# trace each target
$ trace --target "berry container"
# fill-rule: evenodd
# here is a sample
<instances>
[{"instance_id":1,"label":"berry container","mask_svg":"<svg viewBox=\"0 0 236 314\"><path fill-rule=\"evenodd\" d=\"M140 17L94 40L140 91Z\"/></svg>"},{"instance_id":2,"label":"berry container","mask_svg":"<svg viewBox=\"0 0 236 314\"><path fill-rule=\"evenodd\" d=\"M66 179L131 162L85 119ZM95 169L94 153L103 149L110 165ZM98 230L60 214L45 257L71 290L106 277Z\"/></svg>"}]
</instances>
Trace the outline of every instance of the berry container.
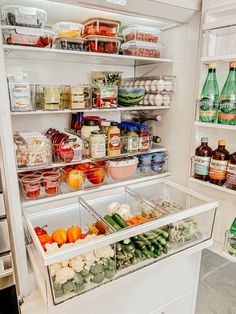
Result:
<instances>
[{"instance_id":1,"label":"berry container","mask_svg":"<svg viewBox=\"0 0 236 314\"><path fill-rule=\"evenodd\" d=\"M158 28L150 26L132 25L128 27L124 29L123 29L122 33L126 42L134 40L149 42L156 43L158 42L159 36L161 32Z\"/></svg>"},{"instance_id":2,"label":"berry container","mask_svg":"<svg viewBox=\"0 0 236 314\"><path fill-rule=\"evenodd\" d=\"M83 23L84 25L84 36L93 35L98 35L103 36L114 37L118 36L120 24L122 24L118 21L105 19L97 18L92 18L87 20Z\"/></svg>"},{"instance_id":3,"label":"berry container","mask_svg":"<svg viewBox=\"0 0 236 314\"><path fill-rule=\"evenodd\" d=\"M18 26L34 28L43 28L45 23L47 19L47 15L46 11L37 8L31 7L22 6L14 5L7 5L2 8L2 17L4 18L7 25Z\"/></svg>"},{"instance_id":4,"label":"berry container","mask_svg":"<svg viewBox=\"0 0 236 314\"><path fill-rule=\"evenodd\" d=\"M54 32L48 30L36 29L35 29L24 27L6 26L2 26L2 31L4 39L5 44L13 45L28 46L43 48L51 46L54 38Z\"/></svg>"},{"instance_id":5,"label":"berry container","mask_svg":"<svg viewBox=\"0 0 236 314\"><path fill-rule=\"evenodd\" d=\"M79 23L65 22L59 22L53 26L53 30L55 33L55 35L58 39L58 37L75 38L80 38L82 35L83 30L84 26L83 25Z\"/></svg>"},{"instance_id":6,"label":"berry container","mask_svg":"<svg viewBox=\"0 0 236 314\"><path fill-rule=\"evenodd\" d=\"M121 39L119 38L110 37L102 36L96 36L90 35L85 37L86 42L85 47L86 47L86 51L93 52L104 53L108 53L115 54L119 52L120 45Z\"/></svg>"},{"instance_id":7,"label":"berry container","mask_svg":"<svg viewBox=\"0 0 236 314\"><path fill-rule=\"evenodd\" d=\"M121 47L122 50L124 55L130 55L134 56L147 57L160 58L162 52L163 46L159 44L155 43L145 42L141 41L137 41L133 40L135 41L130 41L122 44Z\"/></svg>"},{"instance_id":8,"label":"berry container","mask_svg":"<svg viewBox=\"0 0 236 314\"><path fill-rule=\"evenodd\" d=\"M83 51L84 49L84 40L80 38L66 37L58 37L60 38L56 38L53 44L53 47L56 49L68 50L77 51Z\"/></svg>"}]
</instances>

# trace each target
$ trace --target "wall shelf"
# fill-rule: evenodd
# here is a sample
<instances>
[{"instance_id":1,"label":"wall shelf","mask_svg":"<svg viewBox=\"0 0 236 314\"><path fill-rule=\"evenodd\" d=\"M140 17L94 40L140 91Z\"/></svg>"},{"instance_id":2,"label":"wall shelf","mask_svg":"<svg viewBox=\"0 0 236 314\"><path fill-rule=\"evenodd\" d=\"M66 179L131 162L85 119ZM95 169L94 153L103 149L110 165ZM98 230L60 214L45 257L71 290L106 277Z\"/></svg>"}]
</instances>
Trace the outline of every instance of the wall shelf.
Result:
<instances>
[{"instance_id":1,"label":"wall shelf","mask_svg":"<svg viewBox=\"0 0 236 314\"><path fill-rule=\"evenodd\" d=\"M236 191L234 190L229 189L223 186L220 186L212 184L208 182L196 179L192 177L191 176L190 181L197 184L202 185L206 187L218 190L222 192L228 193L236 196Z\"/></svg>"},{"instance_id":2,"label":"wall shelf","mask_svg":"<svg viewBox=\"0 0 236 314\"><path fill-rule=\"evenodd\" d=\"M236 125L228 125L213 123L207 123L196 121L195 122L195 126L205 127L209 128L220 129L232 130L236 131Z\"/></svg>"},{"instance_id":3,"label":"wall shelf","mask_svg":"<svg viewBox=\"0 0 236 314\"><path fill-rule=\"evenodd\" d=\"M203 57L201 58L201 62L207 64L214 62L217 63L229 63L231 61L236 59L236 54L230 54L228 55L223 55L215 56Z\"/></svg>"}]
</instances>

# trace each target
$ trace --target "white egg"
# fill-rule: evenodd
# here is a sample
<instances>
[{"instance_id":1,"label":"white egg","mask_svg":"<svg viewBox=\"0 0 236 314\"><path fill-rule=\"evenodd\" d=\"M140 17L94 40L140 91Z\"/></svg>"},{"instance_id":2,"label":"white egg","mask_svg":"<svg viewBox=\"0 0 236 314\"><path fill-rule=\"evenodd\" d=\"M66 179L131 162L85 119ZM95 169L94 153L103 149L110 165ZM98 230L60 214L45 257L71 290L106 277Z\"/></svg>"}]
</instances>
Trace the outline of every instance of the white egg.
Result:
<instances>
[{"instance_id":1,"label":"white egg","mask_svg":"<svg viewBox=\"0 0 236 314\"><path fill-rule=\"evenodd\" d=\"M169 95L163 95L162 99L163 97L163 103L165 106L169 106L171 101L171 99Z\"/></svg>"},{"instance_id":2,"label":"white egg","mask_svg":"<svg viewBox=\"0 0 236 314\"><path fill-rule=\"evenodd\" d=\"M145 88L146 92L150 92L151 88L151 81L149 80L148 79L145 83Z\"/></svg>"},{"instance_id":3,"label":"white egg","mask_svg":"<svg viewBox=\"0 0 236 314\"><path fill-rule=\"evenodd\" d=\"M141 99L139 103L139 105L143 105L144 103L144 99Z\"/></svg>"},{"instance_id":4,"label":"white egg","mask_svg":"<svg viewBox=\"0 0 236 314\"><path fill-rule=\"evenodd\" d=\"M162 95L158 94L156 95L155 96L155 100L154 98L155 102L156 107L157 106L161 106L162 104Z\"/></svg>"},{"instance_id":5,"label":"white egg","mask_svg":"<svg viewBox=\"0 0 236 314\"><path fill-rule=\"evenodd\" d=\"M138 81L137 79L134 84L135 87L138 87L140 83L139 79Z\"/></svg>"},{"instance_id":6,"label":"white egg","mask_svg":"<svg viewBox=\"0 0 236 314\"><path fill-rule=\"evenodd\" d=\"M152 92L156 92L157 91L157 87L158 81L157 80L153 80L151 84L151 90Z\"/></svg>"},{"instance_id":7,"label":"white egg","mask_svg":"<svg viewBox=\"0 0 236 314\"><path fill-rule=\"evenodd\" d=\"M154 106L155 104L155 95L154 94L150 94L148 99L150 104L150 105Z\"/></svg>"},{"instance_id":8,"label":"white egg","mask_svg":"<svg viewBox=\"0 0 236 314\"><path fill-rule=\"evenodd\" d=\"M133 81L129 81L128 83L128 87L133 87L134 83Z\"/></svg>"},{"instance_id":9,"label":"white egg","mask_svg":"<svg viewBox=\"0 0 236 314\"><path fill-rule=\"evenodd\" d=\"M142 79L139 84L139 87L144 87L145 83L144 79L143 81Z\"/></svg>"},{"instance_id":10,"label":"white egg","mask_svg":"<svg viewBox=\"0 0 236 314\"><path fill-rule=\"evenodd\" d=\"M144 97L144 105L149 105L149 96L147 93Z\"/></svg>"},{"instance_id":11,"label":"white egg","mask_svg":"<svg viewBox=\"0 0 236 314\"><path fill-rule=\"evenodd\" d=\"M165 81L165 90L167 91L171 91L172 89L172 82L170 81Z\"/></svg>"},{"instance_id":12,"label":"white egg","mask_svg":"<svg viewBox=\"0 0 236 314\"><path fill-rule=\"evenodd\" d=\"M165 81L163 80L158 80L157 87L157 88L159 92L164 90L165 88Z\"/></svg>"}]
</instances>

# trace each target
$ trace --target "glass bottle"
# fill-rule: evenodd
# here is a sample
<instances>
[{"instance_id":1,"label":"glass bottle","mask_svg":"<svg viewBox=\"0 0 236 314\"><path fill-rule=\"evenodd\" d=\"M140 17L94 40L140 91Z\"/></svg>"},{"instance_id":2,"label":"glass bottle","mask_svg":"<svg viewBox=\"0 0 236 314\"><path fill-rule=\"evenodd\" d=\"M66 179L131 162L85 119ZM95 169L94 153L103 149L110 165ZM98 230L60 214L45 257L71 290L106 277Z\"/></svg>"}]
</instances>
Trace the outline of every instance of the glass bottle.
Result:
<instances>
[{"instance_id":1,"label":"glass bottle","mask_svg":"<svg viewBox=\"0 0 236 314\"><path fill-rule=\"evenodd\" d=\"M81 129L83 125L83 120L84 120L83 116L83 112L81 113L77 113L77 120L75 126L75 131L76 133L80 133L81 131Z\"/></svg>"},{"instance_id":2,"label":"glass bottle","mask_svg":"<svg viewBox=\"0 0 236 314\"><path fill-rule=\"evenodd\" d=\"M209 170L210 162L212 154L212 150L208 145L208 139L207 137L203 137L201 140L201 144L200 146L196 148L194 160L194 178L205 181L208 181L209 179Z\"/></svg>"},{"instance_id":3,"label":"glass bottle","mask_svg":"<svg viewBox=\"0 0 236 314\"><path fill-rule=\"evenodd\" d=\"M227 171L227 175L226 186L231 189L236 190L236 152L234 152L234 153L230 155L230 159L228 165Z\"/></svg>"},{"instance_id":4,"label":"glass bottle","mask_svg":"<svg viewBox=\"0 0 236 314\"><path fill-rule=\"evenodd\" d=\"M199 105L199 116L198 118L200 122L211 123L216 123L217 121L217 115L219 100L219 89L216 76L216 65L212 63L208 65L208 74L203 87L201 94Z\"/></svg>"},{"instance_id":5,"label":"glass bottle","mask_svg":"<svg viewBox=\"0 0 236 314\"><path fill-rule=\"evenodd\" d=\"M226 180L227 172L228 161L230 157L230 156L229 152L225 149L226 142L223 140L219 140L218 143L218 147L217 149L213 151L211 160L210 165L209 178L210 176L210 183L222 186L224 184Z\"/></svg>"},{"instance_id":6,"label":"glass bottle","mask_svg":"<svg viewBox=\"0 0 236 314\"><path fill-rule=\"evenodd\" d=\"M77 121L77 114L76 113L72 113L70 124L70 128L71 130L75 130L75 126Z\"/></svg>"},{"instance_id":7,"label":"glass bottle","mask_svg":"<svg viewBox=\"0 0 236 314\"><path fill-rule=\"evenodd\" d=\"M220 101L218 117L218 123L222 124L231 125L235 125L236 123L236 61L232 61L231 63L230 61L229 67L230 67L228 76L222 90L220 97Z\"/></svg>"},{"instance_id":8,"label":"glass bottle","mask_svg":"<svg viewBox=\"0 0 236 314\"><path fill-rule=\"evenodd\" d=\"M121 134L120 129L117 122L112 122L111 121L110 126L108 129L108 143L107 156L112 157L121 155Z\"/></svg>"}]
</instances>

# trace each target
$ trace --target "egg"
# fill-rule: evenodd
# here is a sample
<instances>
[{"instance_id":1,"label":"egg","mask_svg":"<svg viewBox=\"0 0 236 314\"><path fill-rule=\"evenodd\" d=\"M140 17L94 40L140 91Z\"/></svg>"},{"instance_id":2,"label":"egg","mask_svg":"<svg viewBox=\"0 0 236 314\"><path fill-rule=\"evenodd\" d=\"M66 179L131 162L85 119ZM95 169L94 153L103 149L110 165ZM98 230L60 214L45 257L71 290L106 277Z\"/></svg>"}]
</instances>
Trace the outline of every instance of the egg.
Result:
<instances>
[{"instance_id":1,"label":"egg","mask_svg":"<svg viewBox=\"0 0 236 314\"><path fill-rule=\"evenodd\" d=\"M157 80L153 80L151 84L151 87L150 88L152 92L156 92L157 91L157 87L158 81Z\"/></svg>"},{"instance_id":2,"label":"egg","mask_svg":"<svg viewBox=\"0 0 236 314\"><path fill-rule=\"evenodd\" d=\"M150 94L148 98L150 105L154 106L155 104L155 95L154 94Z\"/></svg>"},{"instance_id":3,"label":"egg","mask_svg":"<svg viewBox=\"0 0 236 314\"><path fill-rule=\"evenodd\" d=\"M163 97L163 103L165 106L169 106L171 101L171 99L169 95L163 95L162 99Z\"/></svg>"},{"instance_id":4,"label":"egg","mask_svg":"<svg viewBox=\"0 0 236 314\"><path fill-rule=\"evenodd\" d=\"M139 87L140 81L138 80L136 80L134 84L135 87Z\"/></svg>"},{"instance_id":5,"label":"egg","mask_svg":"<svg viewBox=\"0 0 236 314\"><path fill-rule=\"evenodd\" d=\"M165 88L165 81L163 80L158 80L157 87L157 88L159 92L164 90Z\"/></svg>"},{"instance_id":6,"label":"egg","mask_svg":"<svg viewBox=\"0 0 236 314\"><path fill-rule=\"evenodd\" d=\"M172 82L170 81L165 81L165 90L167 91L171 91L172 89Z\"/></svg>"},{"instance_id":7,"label":"egg","mask_svg":"<svg viewBox=\"0 0 236 314\"><path fill-rule=\"evenodd\" d=\"M144 99L141 99L139 103L139 105L143 105L144 103Z\"/></svg>"},{"instance_id":8,"label":"egg","mask_svg":"<svg viewBox=\"0 0 236 314\"><path fill-rule=\"evenodd\" d=\"M158 94L156 95L155 96L154 100L155 102L156 107L157 106L161 106L162 104L162 95Z\"/></svg>"},{"instance_id":9,"label":"egg","mask_svg":"<svg viewBox=\"0 0 236 314\"><path fill-rule=\"evenodd\" d=\"M144 105L149 105L149 96L147 93L144 97Z\"/></svg>"},{"instance_id":10,"label":"egg","mask_svg":"<svg viewBox=\"0 0 236 314\"><path fill-rule=\"evenodd\" d=\"M140 80L139 87L144 87L145 83L145 81L144 80Z\"/></svg>"},{"instance_id":11,"label":"egg","mask_svg":"<svg viewBox=\"0 0 236 314\"><path fill-rule=\"evenodd\" d=\"M151 86L151 81L149 80L148 79L145 83L145 88L146 92L150 92Z\"/></svg>"}]
</instances>

